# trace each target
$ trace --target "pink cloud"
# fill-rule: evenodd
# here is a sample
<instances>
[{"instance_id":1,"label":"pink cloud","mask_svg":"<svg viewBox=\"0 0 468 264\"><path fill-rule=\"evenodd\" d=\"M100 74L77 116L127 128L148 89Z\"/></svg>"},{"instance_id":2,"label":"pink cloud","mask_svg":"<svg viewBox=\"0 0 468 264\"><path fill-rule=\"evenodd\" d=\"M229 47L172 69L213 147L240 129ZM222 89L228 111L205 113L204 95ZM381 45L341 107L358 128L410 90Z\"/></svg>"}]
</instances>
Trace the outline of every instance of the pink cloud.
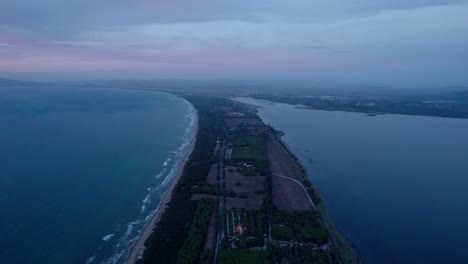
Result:
<instances>
[{"instance_id":1,"label":"pink cloud","mask_svg":"<svg viewBox=\"0 0 468 264\"><path fill-rule=\"evenodd\" d=\"M139 71L151 73L182 74L217 73L244 72L249 73L253 71L262 72L275 71L273 72L291 71L324 70L341 69L349 67L355 67L357 64L354 58L347 56L317 52L304 51L300 52L277 49L224 49L220 48L211 50L185 51L171 51L160 53L147 53L135 51L109 50L86 48L78 46L37 41L19 46L9 47L9 57L0 56L0 70L6 72L60 72L83 71Z\"/></svg>"},{"instance_id":2,"label":"pink cloud","mask_svg":"<svg viewBox=\"0 0 468 264\"><path fill-rule=\"evenodd\" d=\"M18 38L5 33L0 32L0 44L12 44L10 45L20 44L24 42Z\"/></svg>"}]
</instances>

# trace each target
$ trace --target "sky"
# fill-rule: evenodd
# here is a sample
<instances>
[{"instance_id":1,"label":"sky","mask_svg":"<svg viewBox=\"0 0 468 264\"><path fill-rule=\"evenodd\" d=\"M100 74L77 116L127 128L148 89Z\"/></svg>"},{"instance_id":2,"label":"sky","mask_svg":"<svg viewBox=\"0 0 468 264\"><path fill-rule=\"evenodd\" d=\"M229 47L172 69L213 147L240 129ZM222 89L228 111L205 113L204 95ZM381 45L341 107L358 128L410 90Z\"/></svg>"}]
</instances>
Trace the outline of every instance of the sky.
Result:
<instances>
[{"instance_id":1,"label":"sky","mask_svg":"<svg viewBox=\"0 0 468 264\"><path fill-rule=\"evenodd\" d=\"M0 0L0 76L37 80L135 79L182 78L215 79L219 78L281 80L331 83L431 87L468 86L468 0L256 0L242 1L220 0Z\"/></svg>"}]
</instances>

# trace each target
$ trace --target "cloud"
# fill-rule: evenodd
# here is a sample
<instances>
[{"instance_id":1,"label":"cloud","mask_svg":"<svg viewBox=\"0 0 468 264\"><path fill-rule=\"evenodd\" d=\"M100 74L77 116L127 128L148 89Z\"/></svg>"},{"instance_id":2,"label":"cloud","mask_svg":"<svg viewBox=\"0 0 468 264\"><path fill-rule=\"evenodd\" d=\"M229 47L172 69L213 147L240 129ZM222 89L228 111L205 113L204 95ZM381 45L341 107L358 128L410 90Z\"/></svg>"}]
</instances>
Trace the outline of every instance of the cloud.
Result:
<instances>
[{"instance_id":1,"label":"cloud","mask_svg":"<svg viewBox=\"0 0 468 264\"><path fill-rule=\"evenodd\" d=\"M350 1L346 0L291 0L287 1L279 0L258 0L246 1L241 3L229 0L177 0L173 1L165 0L66 0L1 0L0 5L0 24L9 29L20 31L32 37L52 37L59 38L72 36L78 32L113 27L143 24L161 24L206 22L220 20L230 20L256 22L289 21L305 22L328 21L372 14L383 12L387 10L406 9L466 3L466 0L420 0L416 1L398 0L387 1L361 0Z\"/></svg>"},{"instance_id":2,"label":"cloud","mask_svg":"<svg viewBox=\"0 0 468 264\"><path fill-rule=\"evenodd\" d=\"M380 80L392 80L401 72L402 82L409 81L408 72L414 72L420 82L425 73L434 80L440 70L460 72L468 67L468 5L466 0L398 0L386 1L364 0L254 0L241 2L228 0L99 0L1 0L0 5L0 71L78 71L82 70L144 72L149 76L162 73L177 75L194 74L208 76L213 72L220 74L245 74L299 76L303 78L357 79L379 76Z\"/></svg>"}]
</instances>

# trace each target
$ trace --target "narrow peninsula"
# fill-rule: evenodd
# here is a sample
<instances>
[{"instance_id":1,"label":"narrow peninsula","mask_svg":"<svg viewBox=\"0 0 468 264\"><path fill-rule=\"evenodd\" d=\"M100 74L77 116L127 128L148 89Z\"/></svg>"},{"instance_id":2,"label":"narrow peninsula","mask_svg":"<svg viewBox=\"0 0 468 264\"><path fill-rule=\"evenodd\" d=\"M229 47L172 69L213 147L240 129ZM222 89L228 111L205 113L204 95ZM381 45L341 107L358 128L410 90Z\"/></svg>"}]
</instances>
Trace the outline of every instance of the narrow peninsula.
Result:
<instances>
[{"instance_id":1,"label":"narrow peninsula","mask_svg":"<svg viewBox=\"0 0 468 264\"><path fill-rule=\"evenodd\" d=\"M143 253L139 254L142 249L141 245L136 245L130 253L126 263L200 263L207 264L218 263L222 264L247 263L360 263L352 246L333 226L325 211L318 194L309 180L304 169L281 139L282 133L263 123L254 107L225 98L211 96L191 95L183 95L198 111L198 130L194 146L179 177L168 192L162 204L164 210L150 222L139 241L146 240Z\"/></svg>"}]
</instances>

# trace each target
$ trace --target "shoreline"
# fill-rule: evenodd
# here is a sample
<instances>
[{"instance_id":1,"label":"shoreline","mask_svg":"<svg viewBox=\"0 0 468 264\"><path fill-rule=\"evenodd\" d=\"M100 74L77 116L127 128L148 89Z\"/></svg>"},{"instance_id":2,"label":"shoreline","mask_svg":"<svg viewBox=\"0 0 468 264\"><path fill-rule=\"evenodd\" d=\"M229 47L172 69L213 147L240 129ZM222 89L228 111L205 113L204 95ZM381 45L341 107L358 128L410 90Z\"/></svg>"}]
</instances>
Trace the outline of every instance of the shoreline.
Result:
<instances>
[{"instance_id":1,"label":"shoreline","mask_svg":"<svg viewBox=\"0 0 468 264\"><path fill-rule=\"evenodd\" d=\"M337 246L337 250L340 251L339 256L341 263L361 263L361 261L356 247L348 238L341 234L339 230L335 226L332 220L328 214L325 205L321 202L320 202L314 206L314 210L320 213L322 217L322 222L325 227L329 233L333 244ZM311 180L307 169L303 165L299 157L293 151L287 143L283 138L286 133L282 131L277 130L271 126L277 132L281 133L279 140L283 147L288 153L302 169L303 173L304 180L312 184L314 191L314 196L321 200L320 194ZM345 256L346 261L342 260Z\"/></svg>"},{"instance_id":2,"label":"shoreline","mask_svg":"<svg viewBox=\"0 0 468 264\"><path fill-rule=\"evenodd\" d=\"M172 180L170 185L166 191L159 205L157 210L143 228L138 238L133 245L130 250L126 257L125 264L133 264L141 258L145 249L145 243L153 231L157 223L165 211L166 208L172 197L172 193L176 186L184 171L187 161L189 160L195 146L198 133L199 126L198 121L198 111L191 103L187 101L194 110L195 111L195 115L194 134L189 147L178 169L176 176Z\"/></svg>"},{"instance_id":3,"label":"shoreline","mask_svg":"<svg viewBox=\"0 0 468 264\"><path fill-rule=\"evenodd\" d=\"M322 218L322 223L329 233L331 241L337 248L340 263L361 263L357 249L345 236L343 236L335 226L332 220L328 214L324 204L321 202L315 204L315 203L311 201L314 206L314 210L318 212ZM277 132L279 137L277 139L286 151L294 160L298 164L302 171L303 180L309 182L314 188L313 196L321 200L320 194L310 178L308 171L304 166L298 155L294 153L292 149L284 139L286 132L279 130L268 123L265 119L260 116L258 108L262 108L264 106L256 105L252 102L238 101L239 102L250 105L257 109L257 115L265 125L270 127ZM305 190L310 200L310 193L306 190ZM245 97L249 99L259 100L251 97ZM276 103L272 101L264 100L265 101ZM284 102L279 104L285 104Z\"/></svg>"}]
</instances>

